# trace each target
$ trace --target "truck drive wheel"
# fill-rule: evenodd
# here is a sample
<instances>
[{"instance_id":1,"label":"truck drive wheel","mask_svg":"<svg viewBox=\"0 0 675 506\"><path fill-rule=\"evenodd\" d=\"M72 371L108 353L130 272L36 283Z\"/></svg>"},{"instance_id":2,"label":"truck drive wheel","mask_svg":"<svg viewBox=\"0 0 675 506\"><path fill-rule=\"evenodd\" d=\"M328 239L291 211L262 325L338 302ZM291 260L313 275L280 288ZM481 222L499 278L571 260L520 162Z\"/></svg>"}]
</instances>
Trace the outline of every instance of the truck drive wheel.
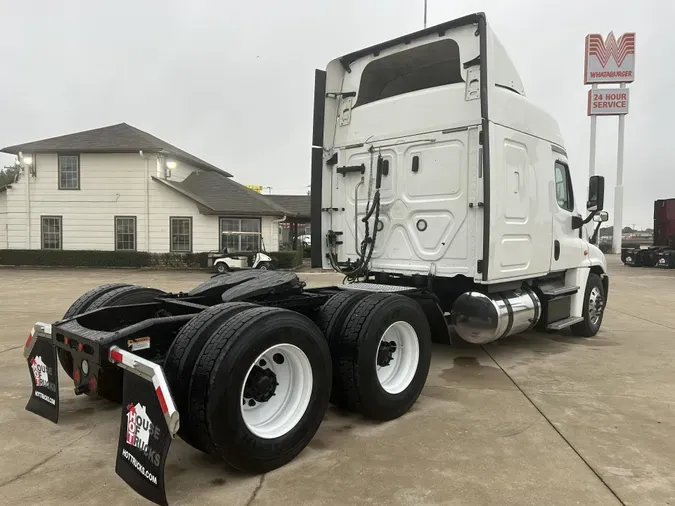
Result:
<instances>
[{"instance_id":1,"label":"truck drive wheel","mask_svg":"<svg viewBox=\"0 0 675 506\"><path fill-rule=\"evenodd\" d=\"M115 289L130 285L119 283L114 283L100 286L88 291L79 297L69 308L64 315L63 320L68 319L83 313L87 311L93 302L103 295ZM72 354L58 347L57 355L62 367L68 376L72 379L73 377L74 366Z\"/></svg>"},{"instance_id":2,"label":"truck drive wheel","mask_svg":"<svg viewBox=\"0 0 675 506\"><path fill-rule=\"evenodd\" d=\"M333 296L321 306L315 318L315 322L324 335L328 342L332 357L338 357L336 347L341 341L341 335L345 320L356 304L370 294L371 292L351 290L346 290ZM333 377L331 395L331 403L338 405L346 405L346 400L344 397L345 391L340 387L339 364L334 361L333 366Z\"/></svg>"},{"instance_id":3,"label":"truck drive wheel","mask_svg":"<svg viewBox=\"0 0 675 506\"><path fill-rule=\"evenodd\" d=\"M315 434L328 406L331 382L331 363L328 345L320 330L307 317L292 311L270 307L259 307L246 310L232 317L219 327L206 343L195 367L190 387L191 418L195 433L202 435L211 453L219 456L230 465L244 472L266 472L284 465L300 453Z\"/></svg>"},{"instance_id":4,"label":"truck drive wheel","mask_svg":"<svg viewBox=\"0 0 675 506\"><path fill-rule=\"evenodd\" d=\"M416 301L402 295L377 293L369 295L353 308L345 322L339 340L333 347L333 364L338 370L338 381L334 388L339 388L339 394L333 396L338 406L361 412L368 417L380 420L392 420L406 413L419 397L428 375L431 356L431 338L429 325L423 310Z\"/></svg>"},{"instance_id":5,"label":"truck drive wheel","mask_svg":"<svg viewBox=\"0 0 675 506\"><path fill-rule=\"evenodd\" d=\"M571 326L571 330L574 335L581 337L592 337L596 335L600 328L604 314L605 304L605 295L603 286L600 277L594 273L590 273L586 285L583 306L583 313L584 321Z\"/></svg>"},{"instance_id":6,"label":"truck drive wheel","mask_svg":"<svg viewBox=\"0 0 675 506\"><path fill-rule=\"evenodd\" d=\"M170 347L165 360L164 369L165 374L181 417L181 422L178 434L190 445L202 451L207 451L200 444L200 440L190 432L193 426L189 416L188 401L189 385L193 370L203 346L217 328L233 316L247 309L259 307L253 303L235 302L216 305L201 312L186 324L179 332Z\"/></svg>"}]
</instances>

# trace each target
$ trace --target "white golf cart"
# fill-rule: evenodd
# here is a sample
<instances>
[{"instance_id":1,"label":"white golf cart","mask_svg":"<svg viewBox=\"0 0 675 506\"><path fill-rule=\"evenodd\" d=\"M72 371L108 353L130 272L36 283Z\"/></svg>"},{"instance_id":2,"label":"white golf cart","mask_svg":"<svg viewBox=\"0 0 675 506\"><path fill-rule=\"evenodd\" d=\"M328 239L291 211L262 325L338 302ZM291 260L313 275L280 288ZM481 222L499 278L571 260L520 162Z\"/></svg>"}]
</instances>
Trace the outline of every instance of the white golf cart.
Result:
<instances>
[{"instance_id":1,"label":"white golf cart","mask_svg":"<svg viewBox=\"0 0 675 506\"><path fill-rule=\"evenodd\" d=\"M213 262L213 266L217 272L221 274L232 271L239 270L255 269L264 270L274 270L273 260L265 251L264 244L261 233L259 243L261 246L259 251L255 251L253 255L252 263L249 267L249 255L234 255L229 253L227 247L224 247L217 258ZM248 231L246 235L252 235Z\"/></svg>"}]
</instances>

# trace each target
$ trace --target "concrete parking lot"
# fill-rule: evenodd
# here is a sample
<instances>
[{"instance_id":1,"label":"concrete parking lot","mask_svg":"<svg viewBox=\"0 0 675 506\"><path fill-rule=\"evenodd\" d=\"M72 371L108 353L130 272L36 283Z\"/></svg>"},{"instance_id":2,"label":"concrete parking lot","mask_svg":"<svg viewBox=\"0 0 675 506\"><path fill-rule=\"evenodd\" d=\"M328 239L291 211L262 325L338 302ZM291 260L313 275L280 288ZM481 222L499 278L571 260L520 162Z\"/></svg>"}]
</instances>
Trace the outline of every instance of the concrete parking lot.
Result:
<instances>
[{"instance_id":1,"label":"concrete parking lot","mask_svg":"<svg viewBox=\"0 0 675 506\"><path fill-rule=\"evenodd\" d=\"M675 504L675 272L625 267L612 256L609 305L600 335L591 339L578 339L567 333L518 335L484 347L435 347L431 372L422 396L409 414L390 423L375 423L331 409L313 441L292 464L263 476L242 476L176 439L171 447L166 472L168 498L171 504L230 505L299 504L439 504L462 505ZM91 269L4 269L0 272L0 504L147 504L115 475L114 462L120 416L120 406L75 395L65 380L61 386L61 420L57 426L23 410L31 390L29 374L22 356L23 343L34 320L56 321L81 293L104 282L131 282L175 291L189 289L207 277L205 273ZM315 286L340 282L333 274L311 273L300 275Z\"/></svg>"}]
</instances>

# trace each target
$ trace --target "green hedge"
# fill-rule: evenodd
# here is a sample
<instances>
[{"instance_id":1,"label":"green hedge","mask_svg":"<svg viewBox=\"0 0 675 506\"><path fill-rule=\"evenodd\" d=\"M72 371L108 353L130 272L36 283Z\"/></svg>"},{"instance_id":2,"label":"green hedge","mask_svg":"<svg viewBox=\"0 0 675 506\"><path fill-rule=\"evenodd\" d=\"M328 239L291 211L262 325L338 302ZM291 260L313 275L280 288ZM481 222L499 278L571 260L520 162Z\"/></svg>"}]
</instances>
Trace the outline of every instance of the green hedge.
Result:
<instances>
[{"instance_id":1,"label":"green hedge","mask_svg":"<svg viewBox=\"0 0 675 506\"><path fill-rule=\"evenodd\" d=\"M68 250L0 250L0 265L29 266L120 267L191 268L206 268L208 264L208 253L191 253L187 254L173 253L152 253L133 251ZM284 269L294 268L302 264L303 253L301 249L296 251L269 252L269 256L275 261L277 268ZM249 257L249 265L251 264L253 253L245 252L231 254Z\"/></svg>"},{"instance_id":2,"label":"green hedge","mask_svg":"<svg viewBox=\"0 0 675 506\"><path fill-rule=\"evenodd\" d=\"M0 265L31 266L116 267L137 267L178 268L205 268L207 264L207 253L180 254L176 253L152 253L133 251L68 250L0 250Z\"/></svg>"},{"instance_id":3,"label":"green hedge","mask_svg":"<svg viewBox=\"0 0 675 506\"><path fill-rule=\"evenodd\" d=\"M272 257L276 264L276 267L280 269L289 269L297 267L302 265L303 259L303 253L301 248L296 251L286 251L272 252L268 253L270 257Z\"/></svg>"}]
</instances>

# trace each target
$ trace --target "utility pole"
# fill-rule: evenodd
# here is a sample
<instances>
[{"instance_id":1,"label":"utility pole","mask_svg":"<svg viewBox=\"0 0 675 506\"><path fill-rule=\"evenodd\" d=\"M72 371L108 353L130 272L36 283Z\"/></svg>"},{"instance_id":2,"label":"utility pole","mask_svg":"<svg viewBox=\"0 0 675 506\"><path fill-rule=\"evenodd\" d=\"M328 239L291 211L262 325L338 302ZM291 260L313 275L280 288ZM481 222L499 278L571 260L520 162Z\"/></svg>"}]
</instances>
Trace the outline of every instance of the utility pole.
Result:
<instances>
[{"instance_id":1,"label":"utility pole","mask_svg":"<svg viewBox=\"0 0 675 506\"><path fill-rule=\"evenodd\" d=\"M424 0L424 28L428 27L427 26L427 0Z\"/></svg>"}]
</instances>

